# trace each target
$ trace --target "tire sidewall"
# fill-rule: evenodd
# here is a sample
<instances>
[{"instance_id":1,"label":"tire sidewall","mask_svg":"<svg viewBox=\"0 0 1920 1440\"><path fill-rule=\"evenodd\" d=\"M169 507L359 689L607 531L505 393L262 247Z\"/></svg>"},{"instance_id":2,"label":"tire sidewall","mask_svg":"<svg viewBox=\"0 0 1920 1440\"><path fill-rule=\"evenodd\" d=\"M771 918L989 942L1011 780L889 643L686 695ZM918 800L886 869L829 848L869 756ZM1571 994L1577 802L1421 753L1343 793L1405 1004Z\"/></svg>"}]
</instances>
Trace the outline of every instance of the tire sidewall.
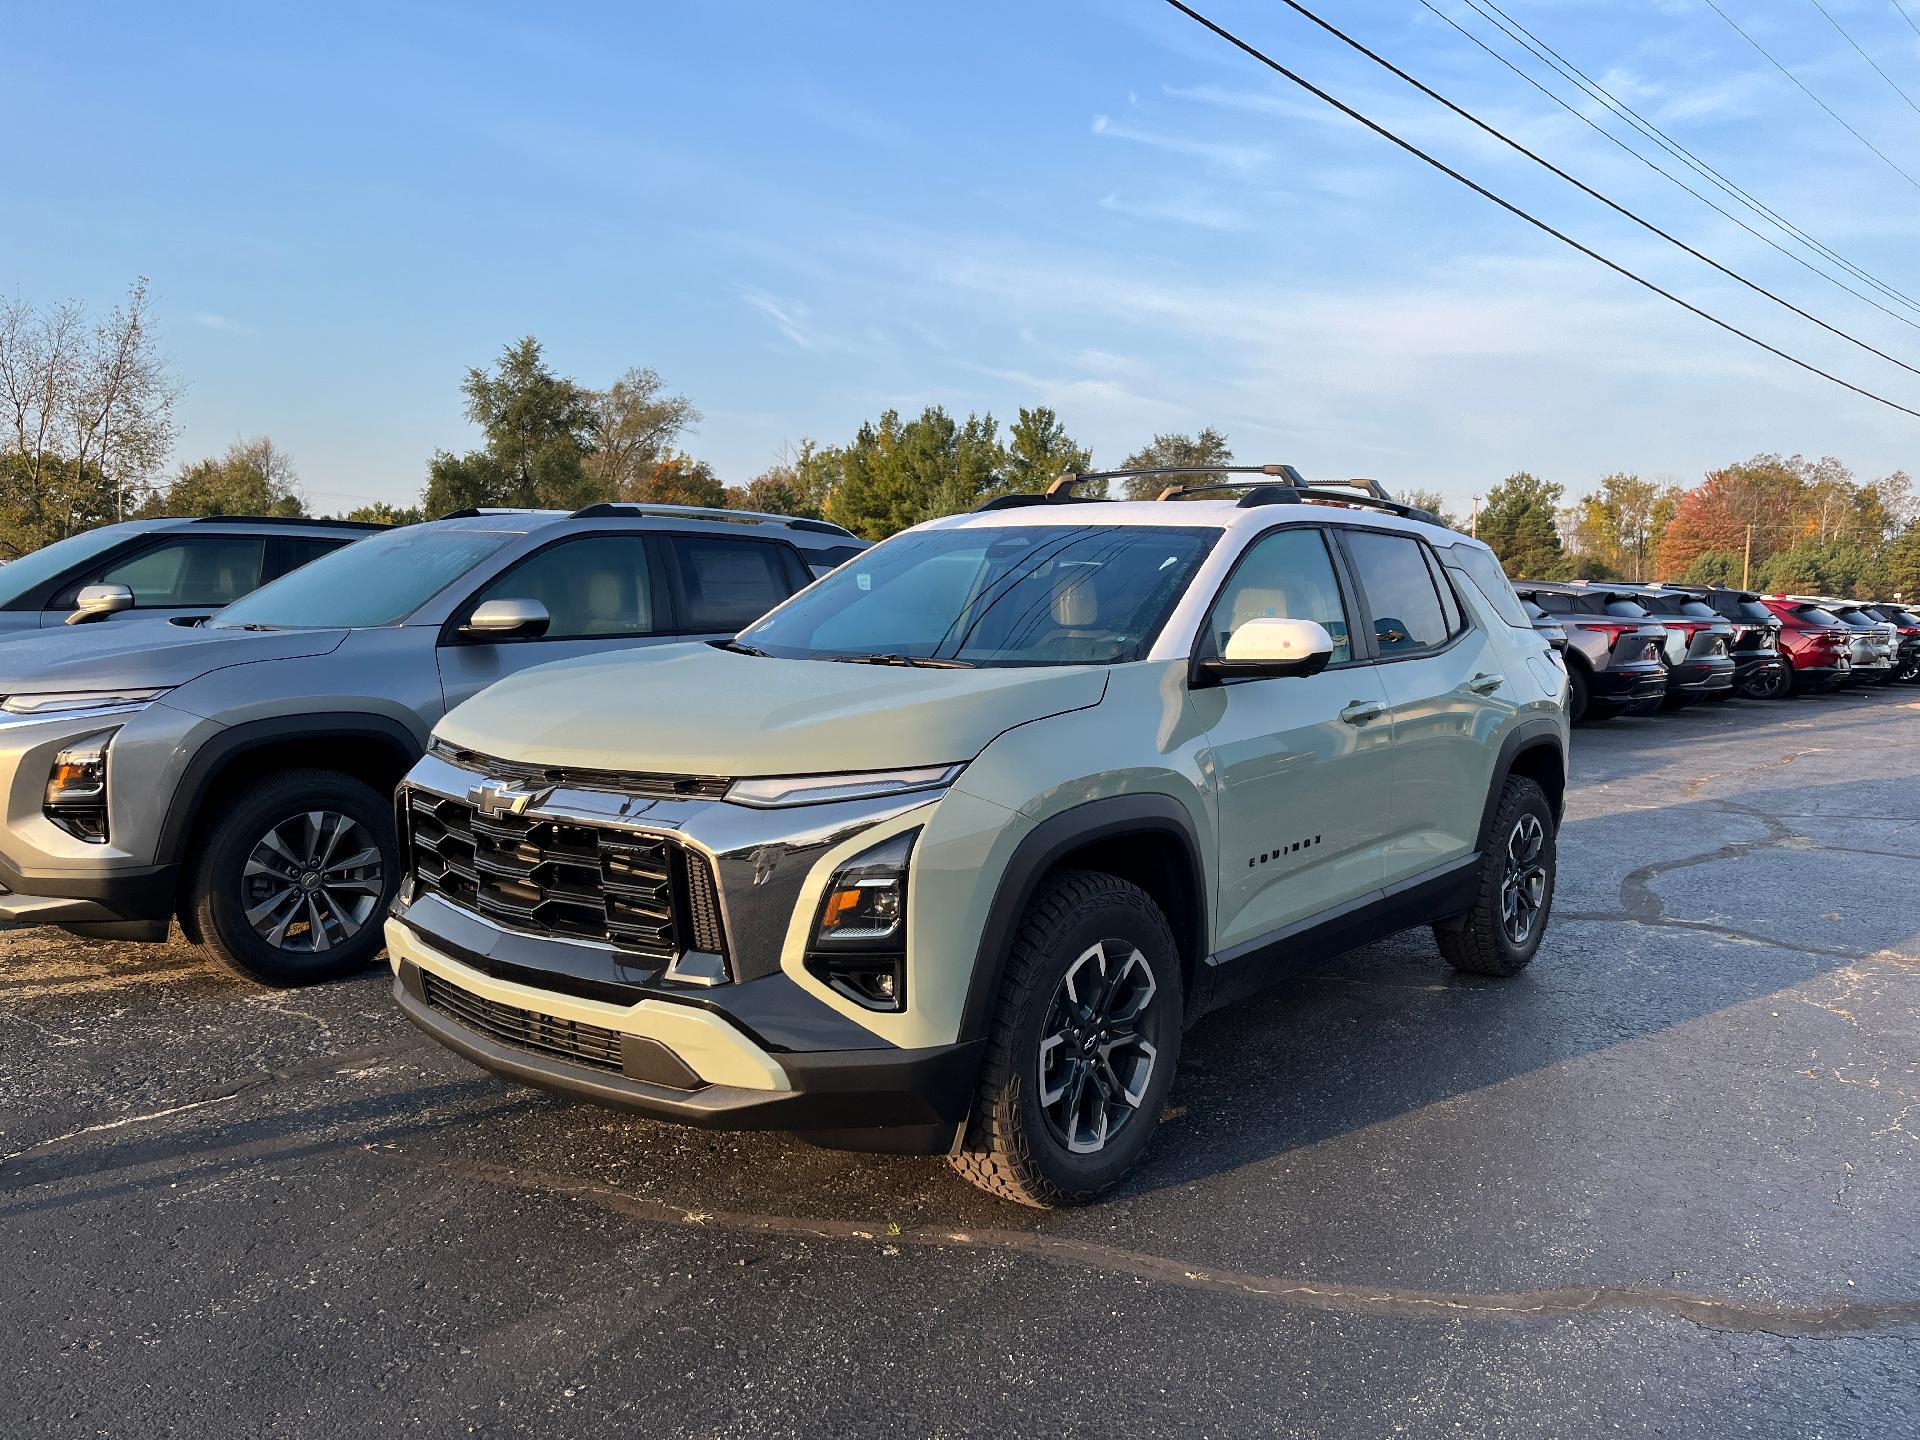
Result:
<instances>
[{"instance_id":1,"label":"tire sidewall","mask_svg":"<svg viewBox=\"0 0 1920 1440\"><path fill-rule=\"evenodd\" d=\"M1490 847L1487 889L1491 899L1492 938L1504 961L1516 971L1530 963L1543 941L1550 921L1557 883L1557 834L1551 810L1543 792L1529 780L1517 778L1508 780L1511 788L1508 802L1502 806L1499 824ZM1500 917L1500 900L1510 839L1522 818L1530 813L1541 822L1544 832L1546 887L1542 905L1524 946L1515 946L1509 938Z\"/></svg>"},{"instance_id":2,"label":"tire sidewall","mask_svg":"<svg viewBox=\"0 0 1920 1440\"><path fill-rule=\"evenodd\" d=\"M337 978L370 964L384 942L382 926L398 882L400 863L391 809L370 786L345 775L316 775L310 779L283 778L248 791L212 831L195 886L195 900L202 933L227 963L254 979L273 985L299 985ZM366 828L381 851L385 892L362 928L351 940L318 953L284 951L267 943L246 919L241 880L247 858L270 828L305 811L320 809L342 813Z\"/></svg>"},{"instance_id":3,"label":"tire sidewall","mask_svg":"<svg viewBox=\"0 0 1920 1440\"><path fill-rule=\"evenodd\" d=\"M1018 1111L1018 1124L1029 1138L1029 1151L1048 1182L1069 1198L1086 1199L1114 1185L1132 1169L1152 1139L1178 1062L1184 1020L1179 958L1168 929L1132 905L1106 902L1088 908L1050 937L1048 962L1037 977L1013 1031L1018 1081L1010 1096ZM1138 948L1151 967L1157 989L1142 1032L1158 1051L1145 1098L1135 1115L1105 1148L1089 1155L1070 1152L1058 1138L1040 1104L1040 1045L1053 998L1070 965L1094 943L1119 940Z\"/></svg>"}]
</instances>

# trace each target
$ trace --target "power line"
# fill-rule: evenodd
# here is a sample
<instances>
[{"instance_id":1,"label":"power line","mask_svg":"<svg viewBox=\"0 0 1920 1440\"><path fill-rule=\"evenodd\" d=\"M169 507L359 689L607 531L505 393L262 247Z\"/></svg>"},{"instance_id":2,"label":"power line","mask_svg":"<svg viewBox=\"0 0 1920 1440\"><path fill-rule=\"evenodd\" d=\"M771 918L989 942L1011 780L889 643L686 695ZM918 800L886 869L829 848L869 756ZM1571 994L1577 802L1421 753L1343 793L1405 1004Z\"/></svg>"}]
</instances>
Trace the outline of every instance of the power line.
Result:
<instances>
[{"instance_id":1,"label":"power line","mask_svg":"<svg viewBox=\"0 0 1920 1440\"><path fill-rule=\"evenodd\" d=\"M1920 420L1920 412L1841 378L1748 333L1656 284L1559 230L1461 173L1291 70L1180 0L1165 0L1173 8L1322 101L1491 202L1598 263L1710 323L1787 362L1884 406Z\"/></svg>"},{"instance_id":2,"label":"power line","mask_svg":"<svg viewBox=\"0 0 1920 1440\"><path fill-rule=\"evenodd\" d=\"M1706 4L1758 52L1831 117L1918 191L1920 182L1896 163L1828 105L1726 13L1715 0L1705 0Z\"/></svg>"},{"instance_id":3,"label":"power line","mask_svg":"<svg viewBox=\"0 0 1920 1440\"><path fill-rule=\"evenodd\" d=\"M1920 114L1920 106L1892 78L1835 18L1819 0L1809 0L1833 27L1905 102L1916 114Z\"/></svg>"},{"instance_id":4,"label":"power line","mask_svg":"<svg viewBox=\"0 0 1920 1440\"><path fill-rule=\"evenodd\" d=\"M1915 31L1916 35L1920 35L1920 23L1916 23L1912 17L1897 0L1890 0L1890 3L1907 23Z\"/></svg>"},{"instance_id":5,"label":"power line","mask_svg":"<svg viewBox=\"0 0 1920 1440\"><path fill-rule=\"evenodd\" d=\"M1920 369L1891 355L1816 316L1711 257L1584 182L1454 102L1326 20L1296 0L1280 0L1288 8L1484 132L1617 213L1731 279L1824 330L1918 377Z\"/></svg>"},{"instance_id":6,"label":"power line","mask_svg":"<svg viewBox=\"0 0 1920 1440\"><path fill-rule=\"evenodd\" d=\"M1752 236L1803 268L1906 326L1920 331L1920 324L1850 285L1754 227L1616 135L1486 43L1429 0L1419 0L1423 6L1500 64L1608 141Z\"/></svg>"},{"instance_id":7,"label":"power line","mask_svg":"<svg viewBox=\"0 0 1920 1440\"><path fill-rule=\"evenodd\" d=\"M1920 301L1874 276L1765 204L1618 98L1491 0L1464 0L1470 8L1575 85L1711 183L1755 213L1881 293L1913 310L1920 311Z\"/></svg>"}]
</instances>

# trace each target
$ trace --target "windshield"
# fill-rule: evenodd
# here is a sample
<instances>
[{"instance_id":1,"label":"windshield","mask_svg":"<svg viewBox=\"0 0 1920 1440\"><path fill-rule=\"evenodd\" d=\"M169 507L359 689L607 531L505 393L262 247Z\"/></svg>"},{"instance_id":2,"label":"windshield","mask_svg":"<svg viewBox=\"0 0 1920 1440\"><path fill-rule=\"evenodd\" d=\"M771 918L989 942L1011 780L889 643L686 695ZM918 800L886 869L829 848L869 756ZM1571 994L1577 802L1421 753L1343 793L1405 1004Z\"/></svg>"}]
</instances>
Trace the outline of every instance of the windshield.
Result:
<instances>
[{"instance_id":1,"label":"windshield","mask_svg":"<svg viewBox=\"0 0 1920 1440\"><path fill-rule=\"evenodd\" d=\"M352 543L314 561L219 611L208 623L215 628L254 627L270 629L374 627L399 623L428 599L516 536L508 532L409 526Z\"/></svg>"},{"instance_id":2,"label":"windshield","mask_svg":"<svg viewBox=\"0 0 1920 1440\"><path fill-rule=\"evenodd\" d=\"M1050 525L932 530L902 533L864 553L737 636L736 646L786 658L867 660L882 663L942 662L987 667L1118 663L1141 656L1219 533L1218 529Z\"/></svg>"},{"instance_id":3,"label":"windshield","mask_svg":"<svg viewBox=\"0 0 1920 1440\"><path fill-rule=\"evenodd\" d=\"M1740 619L1767 624L1777 623L1777 617L1762 604L1754 600L1743 600L1737 605Z\"/></svg>"},{"instance_id":4,"label":"windshield","mask_svg":"<svg viewBox=\"0 0 1920 1440\"><path fill-rule=\"evenodd\" d=\"M0 605L9 604L43 583L111 548L125 538L128 532L117 526L108 526L64 539L31 552L0 567Z\"/></svg>"},{"instance_id":5,"label":"windshield","mask_svg":"<svg viewBox=\"0 0 1920 1440\"><path fill-rule=\"evenodd\" d=\"M1605 613L1618 617L1632 619L1645 619L1653 612L1633 600L1622 598L1608 600L1605 607Z\"/></svg>"}]
</instances>

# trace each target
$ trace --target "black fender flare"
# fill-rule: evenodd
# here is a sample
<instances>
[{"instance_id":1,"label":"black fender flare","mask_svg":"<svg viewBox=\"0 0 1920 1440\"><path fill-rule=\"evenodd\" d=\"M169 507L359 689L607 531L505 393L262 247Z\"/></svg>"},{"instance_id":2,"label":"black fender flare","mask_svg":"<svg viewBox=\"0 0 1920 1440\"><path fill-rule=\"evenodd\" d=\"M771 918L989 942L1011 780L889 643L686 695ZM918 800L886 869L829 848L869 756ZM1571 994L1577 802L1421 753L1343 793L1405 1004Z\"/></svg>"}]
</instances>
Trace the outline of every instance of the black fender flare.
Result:
<instances>
[{"instance_id":1,"label":"black fender flare","mask_svg":"<svg viewBox=\"0 0 1920 1440\"><path fill-rule=\"evenodd\" d=\"M984 1037L990 1024L1013 935L1045 876L1062 858L1090 843L1137 834L1172 836L1187 859L1195 902L1190 934L1181 938L1193 960L1196 977L1204 968L1209 897L1199 832L1186 808L1172 796L1154 792L1099 798L1079 804L1039 822L1017 845L1001 876L981 932L957 1039L963 1042Z\"/></svg>"},{"instance_id":2,"label":"black fender flare","mask_svg":"<svg viewBox=\"0 0 1920 1440\"><path fill-rule=\"evenodd\" d=\"M1484 805L1478 833L1478 848L1484 856L1489 842L1494 816L1506 783L1521 753L1537 749L1549 749L1559 762L1564 782L1567 768L1565 747L1558 724L1550 718L1541 716L1520 721L1512 726L1503 738ZM1555 806L1555 822L1557 828L1563 806Z\"/></svg>"},{"instance_id":3,"label":"black fender flare","mask_svg":"<svg viewBox=\"0 0 1920 1440\"><path fill-rule=\"evenodd\" d=\"M253 750L293 739L316 745L316 763L324 764L324 742L342 739L374 739L390 745L409 766L425 752L425 737L396 718L371 712L326 712L273 718L239 724L220 731L198 750L187 766L169 804L156 847L156 858L167 864L177 862L216 778L232 761Z\"/></svg>"}]
</instances>

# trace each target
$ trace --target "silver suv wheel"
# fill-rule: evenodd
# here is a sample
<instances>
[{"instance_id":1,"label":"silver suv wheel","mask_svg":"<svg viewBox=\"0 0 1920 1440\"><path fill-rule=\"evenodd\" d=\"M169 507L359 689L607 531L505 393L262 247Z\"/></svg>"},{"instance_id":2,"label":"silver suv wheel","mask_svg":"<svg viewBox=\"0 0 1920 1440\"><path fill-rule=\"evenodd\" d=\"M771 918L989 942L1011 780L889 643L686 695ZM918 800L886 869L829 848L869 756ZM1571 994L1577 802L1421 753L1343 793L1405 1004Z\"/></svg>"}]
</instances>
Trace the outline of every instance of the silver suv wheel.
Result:
<instances>
[{"instance_id":1,"label":"silver suv wheel","mask_svg":"<svg viewBox=\"0 0 1920 1440\"><path fill-rule=\"evenodd\" d=\"M313 809L271 826L252 848L243 868L245 919L270 946L298 953L320 953L354 938L369 921L384 891L384 870L381 851L373 836L353 818L333 811Z\"/></svg>"},{"instance_id":2,"label":"silver suv wheel","mask_svg":"<svg viewBox=\"0 0 1920 1440\"><path fill-rule=\"evenodd\" d=\"M1534 813L1523 813L1511 829L1506 846L1506 863L1500 898L1501 921L1508 940L1516 947L1525 946L1544 903L1547 887L1547 873L1544 860L1546 836L1543 822Z\"/></svg>"},{"instance_id":3,"label":"silver suv wheel","mask_svg":"<svg viewBox=\"0 0 1920 1440\"><path fill-rule=\"evenodd\" d=\"M1159 989L1149 962L1139 949L1125 941L1108 939L1092 944L1069 966L1053 996L1039 1046L1039 1102L1049 1125L1068 1150L1079 1155L1099 1152L1133 1120L1147 1094L1158 1056L1156 1048L1141 1032L1142 1023Z\"/></svg>"}]
</instances>

